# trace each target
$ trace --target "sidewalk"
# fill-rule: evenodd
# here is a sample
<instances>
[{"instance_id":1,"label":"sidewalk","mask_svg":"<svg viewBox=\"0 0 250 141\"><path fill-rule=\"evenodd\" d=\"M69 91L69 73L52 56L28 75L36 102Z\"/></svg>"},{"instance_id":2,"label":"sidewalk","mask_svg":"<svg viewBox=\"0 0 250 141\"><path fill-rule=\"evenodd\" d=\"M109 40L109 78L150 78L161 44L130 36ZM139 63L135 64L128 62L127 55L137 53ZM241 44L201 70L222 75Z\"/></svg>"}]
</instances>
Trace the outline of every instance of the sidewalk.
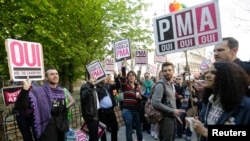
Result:
<instances>
[{"instance_id":1,"label":"sidewalk","mask_svg":"<svg viewBox=\"0 0 250 141\"><path fill-rule=\"evenodd\" d=\"M120 128L118 132L118 141L126 141L125 132L125 126L124 126ZM144 141L158 141L160 140L155 140L151 135L145 132L143 132L143 135ZM185 135L183 138L176 138L175 141L185 141L185 137L184 139ZM197 141L196 134L193 134L192 137L192 141ZM110 132L107 132L107 140L110 141L111 141L110 136ZM136 137L136 133L133 133L133 138L135 141Z\"/></svg>"}]
</instances>

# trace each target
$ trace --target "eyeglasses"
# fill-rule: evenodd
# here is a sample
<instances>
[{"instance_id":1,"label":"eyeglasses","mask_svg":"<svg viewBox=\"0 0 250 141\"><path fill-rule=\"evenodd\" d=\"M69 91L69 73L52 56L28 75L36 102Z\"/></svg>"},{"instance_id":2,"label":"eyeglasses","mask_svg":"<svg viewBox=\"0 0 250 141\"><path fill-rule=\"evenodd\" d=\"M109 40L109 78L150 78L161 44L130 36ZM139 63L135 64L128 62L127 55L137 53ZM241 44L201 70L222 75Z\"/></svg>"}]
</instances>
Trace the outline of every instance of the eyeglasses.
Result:
<instances>
[{"instance_id":1,"label":"eyeglasses","mask_svg":"<svg viewBox=\"0 0 250 141\"><path fill-rule=\"evenodd\" d=\"M176 78L176 80L181 80L181 78Z\"/></svg>"}]
</instances>

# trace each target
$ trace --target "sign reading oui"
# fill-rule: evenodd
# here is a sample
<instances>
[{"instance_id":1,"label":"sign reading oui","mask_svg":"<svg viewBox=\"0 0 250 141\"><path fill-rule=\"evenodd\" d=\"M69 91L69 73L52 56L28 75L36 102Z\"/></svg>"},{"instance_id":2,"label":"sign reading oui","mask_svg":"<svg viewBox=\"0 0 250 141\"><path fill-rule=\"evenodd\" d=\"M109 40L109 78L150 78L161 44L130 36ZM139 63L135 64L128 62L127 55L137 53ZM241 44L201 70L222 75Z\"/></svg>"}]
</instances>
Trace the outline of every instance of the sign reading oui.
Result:
<instances>
[{"instance_id":1,"label":"sign reading oui","mask_svg":"<svg viewBox=\"0 0 250 141\"><path fill-rule=\"evenodd\" d=\"M42 45L39 43L23 41L10 39L6 39L6 48L8 56L8 61L11 77L14 81L19 80L23 80L27 78L28 75L30 79L35 80L42 80L44 79L43 75L44 73L43 58Z\"/></svg>"}]
</instances>

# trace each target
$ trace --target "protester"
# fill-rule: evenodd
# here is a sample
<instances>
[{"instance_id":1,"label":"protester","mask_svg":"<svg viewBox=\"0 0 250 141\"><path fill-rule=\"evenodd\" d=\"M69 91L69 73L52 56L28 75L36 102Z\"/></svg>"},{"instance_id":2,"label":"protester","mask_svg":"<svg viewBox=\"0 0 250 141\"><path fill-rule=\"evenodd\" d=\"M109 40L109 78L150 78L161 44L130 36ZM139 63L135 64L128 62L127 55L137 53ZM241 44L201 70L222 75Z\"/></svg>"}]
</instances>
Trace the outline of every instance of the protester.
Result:
<instances>
[{"instance_id":1,"label":"protester","mask_svg":"<svg viewBox=\"0 0 250 141\"><path fill-rule=\"evenodd\" d=\"M199 141L207 141L208 133L207 125L250 125L250 98L246 96L245 91L246 93L246 88L250 83L249 77L245 71L238 65L234 63L230 62L219 61L211 65L208 72L205 77L204 87L204 94L202 100L205 106L202 106L201 112L199 116L200 120L196 118L192 121L192 125L196 133L203 136Z\"/></svg>"},{"instance_id":2,"label":"protester","mask_svg":"<svg viewBox=\"0 0 250 141\"><path fill-rule=\"evenodd\" d=\"M250 77L250 62L246 62L242 61L237 57L237 53L239 49L239 44L237 40L235 38L231 37L225 37L227 38L223 38L223 42L216 45L215 44L214 51L214 59L217 61L230 61L235 63L242 67L247 73Z\"/></svg>"},{"instance_id":3,"label":"protester","mask_svg":"<svg viewBox=\"0 0 250 141\"><path fill-rule=\"evenodd\" d=\"M176 109L176 105L175 94L173 83L174 67L173 63L167 62L166 62L162 64L162 71L164 78L161 79L157 82L163 82L165 85L166 92L165 96L163 95L164 89L161 84L156 84L153 96L152 97L152 101L154 108L162 112L164 116L162 120L158 123L159 127L159 139L162 141L174 141L176 133L176 116L179 116L182 111L184 110Z\"/></svg>"},{"instance_id":4,"label":"protester","mask_svg":"<svg viewBox=\"0 0 250 141\"><path fill-rule=\"evenodd\" d=\"M37 140L35 130L34 124L33 111L34 111L29 103L26 102L29 100L25 99L25 100L21 98L29 98L27 97L23 97L22 95L18 95L13 108L12 113L16 115L17 124L20 131L22 135L23 139L23 141L30 141ZM36 87L36 85L33 85L33 82L31 87ZM22 82L20 82L19 85L22 85ZM23 103L24 102L26 103ZM26 105L27 104L29 105Z\"/></svg>"},{"instance_id":5,"label":"protester","mask_svg":"<svg viewBox=\"0 0 250 141\"><path fill-rule=\"evenodd\" d=\"M185 113L182 113L180 116L181 119L183 124L182 130L185 131L186 137L186 141L190 141L192 136L192 132L188 126L186 126L185 118L187 117L191 117L199 115L198 114L198 105L199 99L198 101L197 91L194 86L195 80L194 76L192 75L190 75L185 77L185 84L187 84L182 87L182 92L181 94L183 98L181 100L181 104L180 108L185 110Z\"/></svg>"},{"instance_id":6,"label":"protester","mask_svg":"<svg viewBox=\"0 0 250 141\"><path fill-rule=\"evenodd\" d=\"M183 98L182 94L183 90L183 76L179 75L175 78L175 84L174 84L176 92L175 94L176 98L176 107L178 110L181 106L181 99ZM182 138L183 132L184 134L184 130L183 126L184 128L183 122L177 122L177 136L178 138Z\"/></svg>"},{"instance_id":7,"label":"protester","mask_svg":"<svg viewBox=\"0 0 250 141\"><path fill-rule=\"evenodd\" d=\"M142 82L141 90L143 98L143 112L144 110L144 106L151 92L152 86L153 88L154 83L150 76L150 74L151 73L147 72L145 73L144 74L144 78L145 78ZM147 123L147 121L145 117L143 116L143 120L142 118L143 124L143 131L146 131L149 135L151 131L150 132L151 128L151 124ZM144 115L144 111L143 113L142 115Z\"/></svg>"},{"instance_id":8,"label":"protester","mask_svg":"<svg viewBox=\"0 0 250 141\"><path fill-rule=\"evenodd\" d=\"M159 138L159 127L158 123L154 123L156 124L151 124L151 136L156 140L160 139ZM157 74L159 74L155 77L154 82L154 86L158 81L159 79L163 78L162 72L158 70L160 69L159 64L157 67ZM153 89L152 92L153 94Z\"/></svg>"},{"instance_id":9,"label":"protester","mask_svg":"<svg viewBox=\"0 0 250 141\"><path fill-rule=\"evenodd\" d=\"M133 71L129 71L126 76L126 58L122 63L122 74L121 81L122 91L124 96L123 103L122 115L125 123L126 131L126 140L129 141L133 141L132 136L133 124L135 124L137 139L138 141L142 141L143 140L141 124L140 110L142 110L140 108L142 100L141 91L140 92L140 87L138 87L138 83L135 82L137 78L136 75L137 74Z\"/></svg>"},{"instance_id":10,"label":"protester","mask_svg":"<svg viewBox=\"0 0 250 141\"><path fill-rule=\"evenodd\" d=\"M41 141L60 141L65 140L65 134L69 129L67 118L67 111L65 102L65 98L63 88L58 86L59 78L58 71L54 68L48 68L45 73L46 84L38 87L33 87L30 91L31 82L30 78L23 82L23 88L20 93L20 98L22 102L20 107L23 111L25 109L29 109L33 112L28 114L33 115L34 121L35 135L35 139Z\"/></svg>"},{"instance_id":11,"label":"protester","mask_svg":"<svg viewBox=\"0 0 250 141\"><path fill-rule=\"evenodd\" d=\"M181 104L181 99L183 98L182 93L183 89L182 91L183 86L182 88L183 84L183 81L182 76L177 76L175 79L175 83L174 84L176 92L175 96L176 94L176 101L177 109L180 108Z\"/></svg>"},{"instance_id":12,"label":"protester","mask_svg":"<svg viewBox=\"0 0 250 141\"><path fill-rule=\"evenodd\" d=\"M86 123L89 130L89 141L98 141L99 139L98 133L99 119L98 114L98 110L100 106L97 94L95 88L95 83L96 79L92 77L90 77L89 81L82 85L80 91L80 96L82 115L83 116L85 123Z\"/></svg>"},{"instance_id":13,"label":"protester","mask_svg":"<svg viewBox=\"0 0 250 141\"><path fill-rule=\"evenodd\" d=\"M117 141L118 125L115 114L114 109L115 105L116 107L116 102L114 97L113 90L116 90L120 88L120 80L119 82L118 74L115 72L114 74L115 84L107 83L107 79L102 80L102 81L97 84L96 85L96 92L97 92L100 105L100 109L98 110L99 120L107 126L105 127L110 127L111 133L111 141ZM105 131L101 138L101 141L107 141L106 134L106 132Z\"/></svg>"},{"instance_id":14,"label":"protester","mask_svg":"<svg viewBox=\"0 0 250 141\"><path fill-rule=\"evenodd\" d=\"M63 88L66 100L66 107L68 110L67 118L68 118L69 123L70 123L72 116L71 108L75 105L75 101L73 97L69 91L65 88L64 89Z\"/></svg>"}]
</instances>

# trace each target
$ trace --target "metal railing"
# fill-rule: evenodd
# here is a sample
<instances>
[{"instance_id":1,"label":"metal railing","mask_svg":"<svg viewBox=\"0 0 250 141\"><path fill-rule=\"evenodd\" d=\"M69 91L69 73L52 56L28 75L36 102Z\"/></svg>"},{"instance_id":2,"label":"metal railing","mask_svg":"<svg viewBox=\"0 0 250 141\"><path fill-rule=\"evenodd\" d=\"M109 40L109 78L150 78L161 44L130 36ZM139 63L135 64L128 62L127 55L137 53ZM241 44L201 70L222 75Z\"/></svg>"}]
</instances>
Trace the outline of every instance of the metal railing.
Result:
<instances>
[{"instance_id":1,"label":"metal railing","mask_svg":"<svg viewBox=\"0 0 250 141\"><path fill-rule=\"evenodd\" d=\"M8 108L7 113L4 117L3 112L5 111L0 111L0 131L4 132L2 133L0 133L1 137L0 136L0 141L22 141L22 136L19 130L16 119L16 115L12 113L10 109L9 110ZM70 128L75 129L79 129L81 126L83 122L83 119L81 115L81 109L79 104L76 104L70 109L72 114L72 118L70 120ZM1 119L1 114L2 116L2 122Z\"/></svg>"}]
</instances>

